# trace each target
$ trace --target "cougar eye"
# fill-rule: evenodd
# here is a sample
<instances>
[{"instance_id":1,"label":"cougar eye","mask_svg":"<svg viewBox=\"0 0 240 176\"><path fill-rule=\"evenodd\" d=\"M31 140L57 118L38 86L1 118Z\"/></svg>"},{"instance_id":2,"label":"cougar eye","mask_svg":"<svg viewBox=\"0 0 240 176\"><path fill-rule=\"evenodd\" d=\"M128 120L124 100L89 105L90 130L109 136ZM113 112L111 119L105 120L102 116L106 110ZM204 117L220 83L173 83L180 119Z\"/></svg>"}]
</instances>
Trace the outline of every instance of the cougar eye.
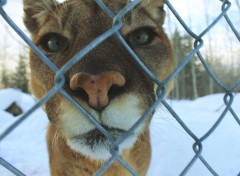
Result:
<instances>
[{"instance_id":1,"label":"cougar eye","mask_svg":"<svg viewBox=\"0 0 240 176\"><path fill-rule=\"evenodd\" d=\"M156 36L155 32L152 28L148 27L142 27L144 28L140 28L136 30L129 34L128 39L127 39L129 44L133 46L143 46L151 43L155 36Z\"/></svg>"},{"instance_id":2,"label":"cougar eye","mask_svg":"<svg viewBox=\"0 0 240 176\"><path fill-rule=\"evenodd\" d=\"M59 52L64 50L68 47L69 43L68 39L64 37L59 34L55 33L51 33L47 34L40 39L40 44L45 51L50 52Z\"/></svg>"}]
</instances>

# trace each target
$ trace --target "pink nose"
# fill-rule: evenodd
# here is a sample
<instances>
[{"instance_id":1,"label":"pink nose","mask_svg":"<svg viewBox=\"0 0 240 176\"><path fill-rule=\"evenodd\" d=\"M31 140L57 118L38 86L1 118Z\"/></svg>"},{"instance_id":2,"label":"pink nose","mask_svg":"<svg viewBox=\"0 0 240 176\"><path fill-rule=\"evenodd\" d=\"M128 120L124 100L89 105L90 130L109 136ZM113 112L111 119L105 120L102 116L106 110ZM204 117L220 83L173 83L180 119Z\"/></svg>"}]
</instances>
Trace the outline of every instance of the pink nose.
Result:
<instances>
[{"instance_id":1,"label":"pink nose","mask_svg":"<svg viewBox=\"0 0 240 176\"><path fill-rule=\"evenodd\" d=\"M109 101L108 93L110 88L114 85L121 87L125 85L126 81L124 77L119 72L113 71L107 71L97 75L93 75L86 73L82 72L74 74L70 80L70 88L73 90L77 90L81 88L87 93L88 97L88 102L90 106L96 109L101 109L107 106L107 105Z\"/></svg>"}]
</instances>

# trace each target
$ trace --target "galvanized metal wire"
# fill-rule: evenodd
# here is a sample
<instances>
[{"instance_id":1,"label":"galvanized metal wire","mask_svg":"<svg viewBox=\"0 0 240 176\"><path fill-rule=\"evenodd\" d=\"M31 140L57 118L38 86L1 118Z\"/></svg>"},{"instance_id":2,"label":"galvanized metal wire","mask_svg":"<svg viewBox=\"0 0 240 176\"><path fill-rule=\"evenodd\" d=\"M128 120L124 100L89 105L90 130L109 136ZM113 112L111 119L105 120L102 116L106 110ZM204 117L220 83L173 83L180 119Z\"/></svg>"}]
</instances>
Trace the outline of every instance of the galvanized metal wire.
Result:
<instances>
[{"instance_id":1,"label":"galvanized metal wire","mask_svg":"<svg viewBox=\"0 0 240 176\"><path fill-rule=\"evenodd\" d=\"M7 2L7 0L0 0L0 13L2 17L12 28L33 50L46 65L56 73L55 80L54 79L55 86L40 100L27 112L0 135L0 143L5 138L38 108L44 104L57 93L61 93L70 103L81 111L89 121L95 125L108 139L112 143L111 152L112 157L94 174L98 176L102 175L114 162L118 162L129 171L132 175L136 176L138 175L131 166L122 159L119 155L119 145L148 118L150 114L154 112L154 111L160 103L167 109L181 126L194 141L193 148L195 155L189 162L179 175L183 176L186 175L196 162L198 159L202 162L212 175L217 176L219 175L202 155L203 143L208 137L212 135L224 118L226 113L230 112L240 127L240 120L239 115L233 110L231 106L234 100L234 92L238 90L240 86L240 79L231 88L227 88L215 74L207 63L200 50L204 44L202 37L208 33L220 20L225 19L231 29L238 40L240 41L240 36L227 14L227 13L231 6L230 0L220 0L222 3L222 9L217 18L199 34L195 34L191 29L184 21L179 14L168 0L165 0L165 3L170 10L189 35L195 40L194 44L194 48L165 80L158 80L150 70L145 66L134 52L128 45L119 32L123 24L122 18L142 1L136 0L131 1L121 10L116 14L110 11L104 3L100 0L95 0L99 7L113 20L112 27L92 41L67 62L63 67L59 68L51 62L51 60L41 52L38 48L12 20L4 10L3 7ZM108 38L114 34L132 56L135 61L151 80L158 85L156 101L151 105L145 113L121 138L117 140L102 126L80 105L64 90L65 79L64 74L92 50ZM165 86L178 75L181 70L183 70L187 63L191 61L196 54L209 75L214 81L217 86L226 94L223 98L226 106L221 115L207 132L200 138L195 135L181 119L178 115L165 100L166 90ZM24 174L0 156L0 164L14 174L19 176L23 176Z\"/></svg>"}]
</instances>

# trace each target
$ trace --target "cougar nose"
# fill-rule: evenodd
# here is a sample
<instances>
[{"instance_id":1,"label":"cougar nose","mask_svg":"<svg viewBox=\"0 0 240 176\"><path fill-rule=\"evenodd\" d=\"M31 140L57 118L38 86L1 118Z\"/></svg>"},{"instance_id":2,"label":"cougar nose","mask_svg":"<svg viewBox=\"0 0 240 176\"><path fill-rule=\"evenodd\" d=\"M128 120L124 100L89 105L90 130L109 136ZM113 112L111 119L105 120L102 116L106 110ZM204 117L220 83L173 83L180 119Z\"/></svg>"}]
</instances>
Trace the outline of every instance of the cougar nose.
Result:
<instances>
[{"instance_id":1,"label":"cougar nose","mask_svg":"<svg viewBox=\"0 0 240 176\"><path fill-rule=\"evenodd\" d=\"M87 93L88 97L88 102L90 106L97 110L102 109L107 106L107 105L109 101L108 93L111 87L115 85L116 86L122 87L125 85L126 81L122 74L118 72L114 71L108 71L102 73L98 75L93 75L86 73L82 72L74 74L70 80L70 88L73 90L77 90L82 89Z\"/></svg>"}]
</instances>

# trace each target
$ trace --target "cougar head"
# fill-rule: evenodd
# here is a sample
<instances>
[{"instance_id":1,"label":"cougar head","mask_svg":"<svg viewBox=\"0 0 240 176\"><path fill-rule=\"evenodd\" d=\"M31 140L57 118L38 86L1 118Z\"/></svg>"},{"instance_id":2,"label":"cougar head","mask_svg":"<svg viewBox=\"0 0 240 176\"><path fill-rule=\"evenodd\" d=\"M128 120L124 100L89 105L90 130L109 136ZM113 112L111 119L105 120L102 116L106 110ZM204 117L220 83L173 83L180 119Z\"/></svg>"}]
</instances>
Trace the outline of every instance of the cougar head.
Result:
<instances>
[{"instance_id":1,"label":"cougar head","mask_svg":"<svg viewBox=\"0 0 240 176\"><path fill-rule=\"evenodd\" d=\"M117 140L138 121L148 108L155 100L155 84L144 72L134 60L132 56L125 48L115 35L112 35L89 52L77 63L64 74L66 81L63 89L66 91L85 109ZM30 32L33 41L51 61L54 64L60 69L74 56L87 45L99 36L111 28L114 20L106 14L97 4L94 0L68 0L62 3L52 0L37 1L33 0L24 0L24 6L25 14L24 21L26 26ZM164 20L163 0L144 0L136 7L122 18L123 26L119 31L124 39L149 70L160 80L165 79L172 69L173 64L172 53L168 38L165 34L162 27ZM45 104L45 109L51 124L56 128L60 136L65 139L68 146L74 151L95 159L105 160L111 156L110 152L111 142L86 118L84 114L69 102L65 97L58 93ZM54 78L57 74L31 50L30 55L31 81L32 91L38 99L44 96L48 91L54 87ZM147 131L151 117L149 117L147 121L139 126L129 137L120 144L120 152L124 149L132 147L140 135ZM128 4L128 0L103 0L107 7L115 14Z\"/></svg>"}]
</instances>

